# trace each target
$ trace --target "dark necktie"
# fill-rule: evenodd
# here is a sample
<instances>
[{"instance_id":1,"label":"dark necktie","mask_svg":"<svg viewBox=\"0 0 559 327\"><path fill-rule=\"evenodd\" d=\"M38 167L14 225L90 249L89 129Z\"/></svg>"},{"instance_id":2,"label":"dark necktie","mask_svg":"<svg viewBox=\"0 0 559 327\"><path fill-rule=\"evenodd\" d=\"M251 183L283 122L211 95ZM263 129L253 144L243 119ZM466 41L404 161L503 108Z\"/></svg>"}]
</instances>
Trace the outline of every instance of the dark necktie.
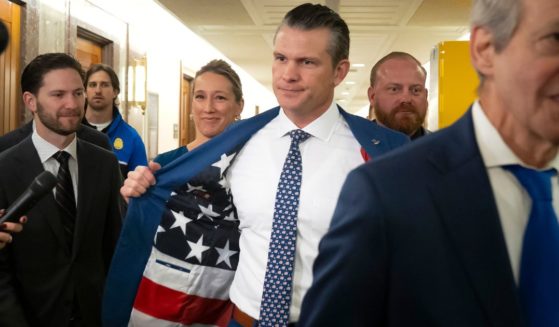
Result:
<instances>
[{"instance_id":1,"label":"dark necktie","mask_svg":"<svg viewBox=\"0 0 559 327\"><path fill-rule=\"evenodd\" d=\"M261 305L259 326L266 327L277 326L282 327L288 324L292 292L292 282L297 232L297 220L302 173L302 165L299 144L309 138L310 134L298 129L289 132L292 142L281 173L277 190L270 244Z\"/></svg>"},{"instance_id":2,"label":"dark necktie","mask_svg":"<svg viewBox=\"0 0 559 327\"><path fill-rule=\"evenodd\" d=\"M64 151L59 151L53 156L60 163L57 178L57 184L55 190L55 199L60 212L61 220L67 242L71 250L76 216L76 205L71 174L69 169L68 162L70 154Z\"/></svg>"},{"instance_id":3,"label":"dark necktie","mask_svg":"<svg viewBox=\"0 0 559 327\"><path fill-rule=\"evenodd\" d=\"M554 326L559 326L559 225L557 216L552 205L551 177L556 174L555 170L538 171L517 165L511 165L503 167L512 172L529 194L532 200L532 206L524 235L520 265L519 292L521 303L529 326L533 327Z\"/></svg>"}]
</instances>

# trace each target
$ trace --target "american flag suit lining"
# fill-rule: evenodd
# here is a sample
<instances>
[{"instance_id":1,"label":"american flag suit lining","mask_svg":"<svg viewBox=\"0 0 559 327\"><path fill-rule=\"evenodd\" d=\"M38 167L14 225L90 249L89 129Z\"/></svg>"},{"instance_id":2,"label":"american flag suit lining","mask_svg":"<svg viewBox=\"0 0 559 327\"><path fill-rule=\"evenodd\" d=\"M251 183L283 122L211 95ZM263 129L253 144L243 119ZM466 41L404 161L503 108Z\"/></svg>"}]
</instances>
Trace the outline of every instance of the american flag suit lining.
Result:
<instances>
[{"instance_id":1,"label":"american flag suit lining","mask_svg":"<svg viewBox=\"0 0 559 327\"><path fill-rule=\"evenodd\" d=\"M238 260L239 253L238 242L239 238L238 221L226 179L226 170L237 152L251 136L275 117L280 109L276 107L252 118L235 124L226 131L193 151L187 153L164 167L156 173L157 182L143 197L131 200L126 219L107 279L103 304L103 325L112 327L132 325L151 326L169 326L202 324L212 326L226 326L231 314L231 306L227 296ZM362 118L347 113L339 109L355 137L371 157L374 158L408 141L403 134L388 130Z\"/></svg>"}]
</instances>

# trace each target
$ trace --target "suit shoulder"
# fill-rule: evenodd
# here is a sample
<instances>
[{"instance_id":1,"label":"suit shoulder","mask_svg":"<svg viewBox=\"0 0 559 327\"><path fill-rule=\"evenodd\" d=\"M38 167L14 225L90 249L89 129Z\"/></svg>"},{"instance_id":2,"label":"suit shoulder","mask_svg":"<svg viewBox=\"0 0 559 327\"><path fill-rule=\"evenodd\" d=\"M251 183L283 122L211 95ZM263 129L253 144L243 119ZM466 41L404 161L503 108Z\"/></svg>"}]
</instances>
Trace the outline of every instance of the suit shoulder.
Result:
<instances>
[{"instance_id":1,"label":"suit shoulder","mask_svg":"<svg viewBox=\"0 0 559 327\"><path fill-rule=\"evenodd\" d=\"M0 160L4 161L5 160L13 158L15 154L21 153L21 151L28 151L28 145L26 141L32 142L31 141L29 136L23 138L18 140L18 143L12 145L3 151L0 152Z\"/></svg>"},{"instance_id":2,"label":"suit shoulder","mask_svg":"<svg viewBox=\"0 0 559 327\"><path fill-rule=\"evenodd\" d=\"M108 150L112 150L110 144L108 137L103 133L94 129L83 124L77 132L79 138L99 146Z\"/></svg>"},{"instance_id":3,"label":"suit shoulder","mask_svg":"<svg viewBox=\"0 0 559 327\"><path fill-rule=\"evenodd\" d=\"M369 165L365 169L376 174L381 174L391 171L399 172L394 178L398 176L405 178L412 176L416 179L420 177L425 172L434 169L441 170L446 170L450 167L454 167L470 160L479 158L479 152L473 133L473 129L469 128L462 123L453 125L423 137L395 150L380 158Z\"/></svg>"},{"instance_id":4,"label":"suit shoulder","mask_svg":"<svg viewBox=\"0 0 559 327\"><path fill-rule=\"evenodd\" d=\"M102 158L110 158L116 160L116 156L113 151L112 151L83 139L78 139L78 145L83 148L85 152L96 156L100 156Z\"/></svg>"},{"instance_id":5,"label":"suit shoulder","mask_svg":"<svg viewBox=\"0 0 559 327\"><path fill-rule=\"evenodd\" d=\"M0 137L0 153L12 147L20 142L24 139L31 134L32 130L30 123L28 123L16 129L11 131Z\"/></svg>"}]
</instances>

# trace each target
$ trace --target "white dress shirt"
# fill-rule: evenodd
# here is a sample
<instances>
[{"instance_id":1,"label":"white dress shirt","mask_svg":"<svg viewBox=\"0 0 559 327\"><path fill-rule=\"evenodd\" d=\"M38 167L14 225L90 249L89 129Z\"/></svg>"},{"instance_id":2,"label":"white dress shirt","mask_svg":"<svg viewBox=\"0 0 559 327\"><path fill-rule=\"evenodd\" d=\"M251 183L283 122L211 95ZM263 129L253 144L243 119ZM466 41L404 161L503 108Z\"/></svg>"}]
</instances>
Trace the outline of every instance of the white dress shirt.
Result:
<instances>
[{"instance_id":1,"label":"white dress shirt","mask_svg":"<svg viewBox=\"0 0 559 327\"><path fill-rule=\"evenodd\" d=\"M475 134L480 151L487 170L495 199L514 277L517 283L519 279L520 261L524 233L531 208L531 198L527 192L512 173L502 168L503 165L518 164L529 167L520 160L505 143L496 129L487 118L478 101L475 101L472 112ZM553 206L557 214L559 211L559 182L556 174L552 179ZM559 170L559 154L548 165L544 170L552 168Z\"/></svg>"},{"instance_id":2,"label":"white dress shirt","mask_svg":"<svg viewBox=\"0 0 559 327\"><path fill-rule=\"evenodd\" d=\"M32 141L37 151L42 164L45 170L50 172L55 176L57 176L60 163L52 156L57 152L61 150L47 141L39 135L34 126L32 137ZM77 190L78 180L77 146L77 137L74 136L74 138L70 144L63 150L69 153L70 157L68 163L69 168L72 179L74 194L76 202L78 201L78 194ZM56 188L52 191L55 192Z\"/></svg>"},{"instance_id":3,"label":"white dress shirt","mask_svg":"<svg viewBox=\"0 0 559 327\"><path fill-rule=\"evenodd\" d=\"M289 120L281 109L279 115L259 131L253 135L240 152L230 168L229 179L240 222L241 235L240 240L240 260L230 292L231 299L241 310L258 320L265 275L277 187L284 162L290 146L291 140L287 132L299 128ZM341 188L349 171L365 161L360 152L361 146L354 137L334 102L328 110L321 116L303 129L307 133L312 134L310 138L300 145L302 160L302 181L297 222L297 237L292 301L290 309L290 322L296 322L299 317L302 299L312 282L312 267L318 252L318 243L329 227Z\"/></svg>"}]
</instances>

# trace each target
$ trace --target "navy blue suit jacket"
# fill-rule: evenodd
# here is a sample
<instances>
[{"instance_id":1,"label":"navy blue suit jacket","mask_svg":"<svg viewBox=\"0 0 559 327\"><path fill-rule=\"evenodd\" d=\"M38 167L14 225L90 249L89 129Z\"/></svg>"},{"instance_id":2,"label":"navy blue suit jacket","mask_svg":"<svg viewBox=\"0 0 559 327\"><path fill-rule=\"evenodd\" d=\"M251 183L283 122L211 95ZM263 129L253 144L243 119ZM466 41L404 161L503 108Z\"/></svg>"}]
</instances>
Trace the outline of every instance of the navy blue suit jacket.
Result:
<instances>
[{"instance_id":1,"label":"navy blue suit jacket","mask_svg":"<svg viewBox=\"0 0 559 327\"><path fill-rule=\"evenodd\" d=\"M319 246L319 254L314 267L314 282L304 300L298 327L319 326L522 326L519 302L498 213L488 176L475 139L471 110L454 125L399 149L378 160L358 168L349 175L343 188L329 231Z\"/></svg>"},{"instance_id":2,"label":"navy blue suit jacket","mask_svg":"<svg viewBox=\"0 0 559 327\"><path fill-rule=\"evenodd\" d=\"M150 188L142 197L131 199L124 225L110 269L105 288L103 307L103 326L127 326L138 286L153 244L153 238L156 233L166 201L173 190L184 184L204 168L218 160L223 153L228 153L247 141L258 131L278 115L280 108L276 107L249 119L240 121L232 125L224 132L192 151L188 152L166 165L156 172L157 184ZM347 123L355 138L362 146L370 157L375 160L395 148L409 142L408 138L403 134L385 128L363 118L350 114L339 108L341 114Z\"/></svg>"}]
</instances>

